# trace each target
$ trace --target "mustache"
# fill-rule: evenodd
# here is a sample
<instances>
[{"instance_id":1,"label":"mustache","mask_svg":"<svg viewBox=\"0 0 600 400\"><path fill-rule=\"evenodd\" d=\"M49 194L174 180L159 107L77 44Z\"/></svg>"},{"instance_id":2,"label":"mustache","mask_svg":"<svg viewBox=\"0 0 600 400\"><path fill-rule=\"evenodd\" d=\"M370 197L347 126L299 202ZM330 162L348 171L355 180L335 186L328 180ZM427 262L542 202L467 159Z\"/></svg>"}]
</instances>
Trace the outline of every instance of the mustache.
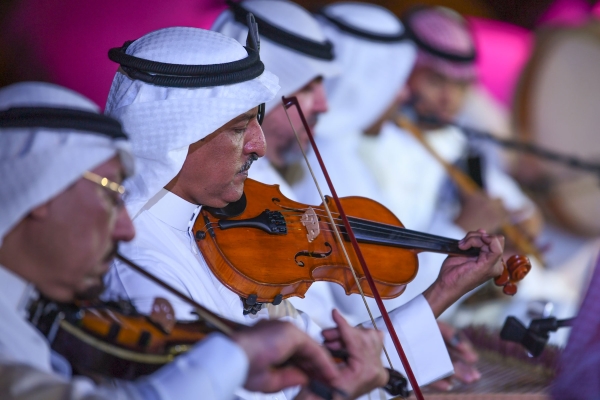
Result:
<instances>
[{"instance_id":1,"label":"mustache","mask_svg":"<svg viewBox=\"0 0 600 400\"><path fill-rule=\"evenodd\" d=\"M238 172L238 173L242 173L248 170L250 170L249 169L254 161L258 160L259 157L258 156L256 153L252 153L249 157L248 159L242 166Z\"/></svg>"}]
</instances>

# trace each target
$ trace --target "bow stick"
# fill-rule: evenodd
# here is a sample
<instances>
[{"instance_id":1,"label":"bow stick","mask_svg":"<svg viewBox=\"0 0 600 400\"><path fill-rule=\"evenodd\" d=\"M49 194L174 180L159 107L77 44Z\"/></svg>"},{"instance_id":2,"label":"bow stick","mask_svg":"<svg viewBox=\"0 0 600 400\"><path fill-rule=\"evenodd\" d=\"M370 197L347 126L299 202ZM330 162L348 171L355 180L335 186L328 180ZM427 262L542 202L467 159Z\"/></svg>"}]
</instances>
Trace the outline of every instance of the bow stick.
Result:
<instances>
[{"instance_id":1,"label":"bow stick","mask_svg":"<svg viewBox=\"0 0 600 400\"><path fill-rule=\"evenodd\" d=\"M312 147L314 151L331 193L349 238L377 304L388 331L390 335L416 397L419 400L424 400L422 393L389 316L368 268L348 219L333 185L316 144L314 137L300 106L297 97L293 96L289 97L282 96L282 100L285 112L299 144L300 140L287 111L290 107L295 106L297 110ZM302 146L300 145L304 158L314 180L335 233L337 240L341 243L343 243L341 236L328 207L317 182ZM358 278L347 253L344 246L341 246L344 252L345 257L351 270L375 329L377 329L374 319L368 306ZM390 368L393 368L389 356L386 350L386 355L390 364Z\"/></svg>"}]
</instances>

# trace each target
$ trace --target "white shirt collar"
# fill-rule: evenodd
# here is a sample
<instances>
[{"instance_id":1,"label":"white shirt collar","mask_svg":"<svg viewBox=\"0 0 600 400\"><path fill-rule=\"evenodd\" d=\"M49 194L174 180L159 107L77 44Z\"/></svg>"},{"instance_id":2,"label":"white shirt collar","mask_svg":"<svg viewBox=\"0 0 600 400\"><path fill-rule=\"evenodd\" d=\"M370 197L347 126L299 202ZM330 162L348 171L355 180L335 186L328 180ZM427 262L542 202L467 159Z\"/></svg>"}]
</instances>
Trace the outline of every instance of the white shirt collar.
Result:
<instances>
[{"instance_id":1,"label":"white shirt collar","mask_svg":"<svg viewBox=\"0 0 600 400\"><path fill-rule=\"evenodd\" d=\"M0 297L5 304L15 310L25 318L26 313L26 309L29 305L29 302L37 297L37 292L33 285L11 271L1 265L0 266Z\"/></svg>"},{"instance_id":2,"label":"white shirt collar","mask_svg":"<svg viewBox=\"0 0 600 400\"><path fill-rule=\"evenodd\" d=\"M200 206L187 201L165 189L160 189L162 190L150 199L143 208L160 220L175 229L180 231L187 232L194 220L197 212Z\"/></svg>"}]
</instances>

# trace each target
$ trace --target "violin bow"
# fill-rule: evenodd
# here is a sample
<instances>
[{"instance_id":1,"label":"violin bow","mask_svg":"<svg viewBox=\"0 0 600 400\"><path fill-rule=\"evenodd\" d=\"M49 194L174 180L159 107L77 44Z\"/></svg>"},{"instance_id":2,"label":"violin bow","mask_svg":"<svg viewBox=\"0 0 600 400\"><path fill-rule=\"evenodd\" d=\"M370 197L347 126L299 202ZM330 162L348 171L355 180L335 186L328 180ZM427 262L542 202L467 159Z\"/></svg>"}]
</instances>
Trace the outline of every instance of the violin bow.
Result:
<instances>
[{"instance_id":1,"label":"violin bow","mask_svg":"<svg viewBox=\"0 0 600 400\"><path fill-rule=\"evenodd\" d=\"M289 97L282 96L283 105L286 115L298 142L308 168L312 176L335 234L336 238L341 245L342 250L351 270L366 307L374 327L377 329L376 323L367 303L361 286L354 268L347 253L340 233L333 219L333 217L327 204L302 146L297 132L288 113L288 109L295 106L301 120L328 186L356 255L363 270L366 279L372 292L387 329L405 370L407 377L418 400L425 400L411 368L407 357L403 349L391 320L380 296L377 288L368 268L346 214L342 206L323 161L311 130L300 106L297 97L293 96ZM390 358L384 346L385 353L391 368L393 368Z\"/></svg>"}]
</instances>

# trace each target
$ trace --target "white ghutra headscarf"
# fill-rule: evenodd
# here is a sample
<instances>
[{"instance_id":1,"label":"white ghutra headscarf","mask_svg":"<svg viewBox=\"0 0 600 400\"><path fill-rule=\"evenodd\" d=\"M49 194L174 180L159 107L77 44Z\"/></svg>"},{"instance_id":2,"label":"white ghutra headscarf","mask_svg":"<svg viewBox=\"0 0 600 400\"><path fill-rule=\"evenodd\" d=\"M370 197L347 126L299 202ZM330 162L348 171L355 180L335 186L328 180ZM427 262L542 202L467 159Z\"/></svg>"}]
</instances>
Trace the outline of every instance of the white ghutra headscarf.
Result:
<instances>
[{"instance_id":1,"label":"white ghutra headscarf","mask_svg":"<svg viewBox=\"0 0 600 400\"><path fill-rule=\"evenodd\" d=\"M332 47L315 18L306 10L297 4L284 0L252 0L240 2L237 6L251 12L256 16L259 30L261 34L261 59L267 68L279 77L279 82L281 89L276 97L265 105L268 113L281 102L281 96L290 96L317 77L329 78L339 74L339 67L333 59ZM231 5L231 10L224 11L213 24L211 30L219 32L244 44L248 30L245 24L235 17L235 5ZM260 23L267 23L269 27Z\"/></svg>"},{"instance_id":2,"label":"white ghutra headscarf","mask_svg":"<svg viewBox=\"0 0 600 400\"><path fill-rule=\"evenodd\" d=\"M317 18L328 38L333 42L336 59L342 68L342 72L339 76L324 80L324 84L329 104L329 111L320 117L316 129L319 135L337 135L341 138L350 131L359 132L368 128L381 116L404 85L413 67L417 53L415 45L411 41L403 39L404 27L397 17L390 11L382 7L372 4L348 2L332 4L323 8Z\"/></svg>"},{"instance_id":3,"label":"white ghutra headscarf","mask_svg":"<svg viewBox=\"0 0 600 400\"><path fill-rule=\"evenodd\" d=\"M36 126L22 127L0 126L0 175L2 182L0 186L0 246L5 235L34 208L48 201L59 194L82 177L83 173L94 168L118 154L121 158L126 174L133 173L133 159L129 151L129 142L123 138L116 139L91 131L68 128L56 128ZM0 113L10 110L38 107L87 111L96 114L100 111L95 104L86 98L68 89L48 83L34 82L22 82L0 89Z\"/></svg>"},{"instance_id":4,"label":"white ghutra headscarf","mask_svg":"<svg viewBox=\"0 0 600 400\"><path fill-rule=\"evenodd\" d=\"M146 203L180 172L187 155L189 146L205 137L236 117L261 104L273 99L278 90L277 77L267 71L252 79L238 83L207 87L172 87L160 86L129 78L121 68L112 82L105 113L121 121L131 140L133 153L136 157L138 174L126 182L127 192L124 199L133 218ZM176 27L154 31L133 42L126 50L126 54L142 59L163 63L194 66L222 64L236 61L249 57L249 53L236 41L221 34L196 28Z\"/></svg>"}]
</instances>

